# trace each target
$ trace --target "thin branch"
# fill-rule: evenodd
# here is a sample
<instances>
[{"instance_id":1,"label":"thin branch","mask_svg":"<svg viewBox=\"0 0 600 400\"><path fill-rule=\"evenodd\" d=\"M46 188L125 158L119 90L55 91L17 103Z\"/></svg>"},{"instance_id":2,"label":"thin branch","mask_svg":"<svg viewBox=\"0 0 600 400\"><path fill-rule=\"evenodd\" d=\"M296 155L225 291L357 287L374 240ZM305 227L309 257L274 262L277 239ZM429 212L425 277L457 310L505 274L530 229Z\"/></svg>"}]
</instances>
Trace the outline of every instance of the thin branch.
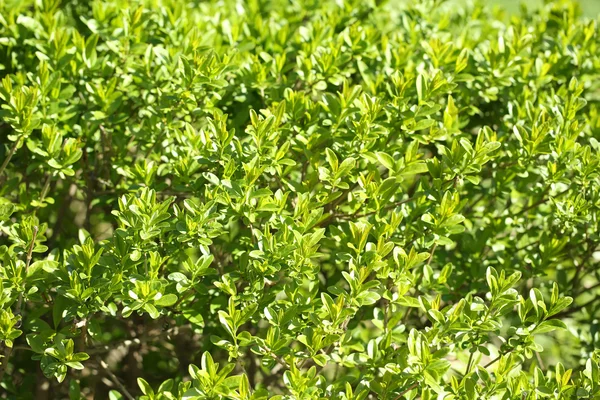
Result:
<instances>
[{"instance_id":1,"label":"thin branch","mask_svg":"<svg viewBox=\"0 0 600 400\"><path fill-rule=\"evenodd\" d=\"M528 248L535 245L540 243L540 240L536 240L532 242L527 244L523 245L522 246L515 249L516 252L527 249Z\"/></svg>"},{"instance_id":2,"label":"thin branch","mask_svg":"<svg viewBox=\"0 0 600 400\"><path fill-rule=\"evenodd\" d=\"M289 366L287 362L281 357L275 354L272 350L268 349L268 354L274 358L281 366L285 368L289 368Z\"/></svg>"},{"instance_id":3,"label":"thin branch","mask_svg":"<svg viewBox=\"0 0 600 400\"><path fill-rule=\"evenodd\" d=\"M121 390L123 395L128 399L131 400L135 400L135 399L129 392L126 388L119 380L115 374L111 371L109 367L104 360L98 358L98 361L100 365L105 371L113 383Z\"/></svg>"},{"instance_id":4,"label":"thin branch","mask_svg":"<svg viewBox=\"0 0 600 400\"><path fill-rule=\"evenodd\" d=\"M574 275L567 285L574 289L579 282L580 278L582 278L581 274L586 264L592 256L597 247L597 243L593 242L589 244L588 251L581 261Z\"/></svg>"},{"instance_id":5,"label":"thin branch","mask_svg":"<svg viewBox=\"0 0 600 400\"><path fill-rule=\"evenodd\" d=\"M306 174L308 167L309 163L311 162L307 161L303 164L303 166L301 172L301 176L300 183L301 185L304 183Z\"/></svg>"},{"instance_id":6,"label":"thin branch","mask_svg":"<svg viewBox=\"0 0 600 400\"><path fill-rule=\"evenodd\" d=\"M40 197L39 202L41 207L49 189L51 181L52 175L48 175L48 176L40 193ZM33 215L35 216L37 212L37 208L33 211Z\"/></svg>"},{"instance_id":7,"label":"thin branch","mask_svg":"<svg viewBox=\"0 0 600 400\"><path fill-rule=\"evenodd\" d=\"M546 368L544 363L539 352L535 352L537 361L539 365L539 367L543 370L547 369Z\"/></svg>"},{"instance_id":8,"label":"thin branch","mask_svg":"<svg viewBox=\"0 0 600 400\"><path fill-rule=\"evenodd\" d=\"M583 287L583 291L575 293L571 296L574 299L582 295L583 294L589 294L588 292L597 288L600 287L600 282L598 282L593 285L588 287Z\"/></svg>"},{"instance_id":9,"label":"thin branch","mask_svg":"<svg viewBox=\"0 0 600 400\"><path fill-rule=\"evenodd\" d=\"M484 198L487 193L483 192L470 204L465 207L463 212L461 213L464 215L466 215L471 212L474 207Z\"/></svg>"},{"instance_id":10,"label":"thin branch","mask_svg":"<svg viewBox=\"0 0 600 400\"><path fill-rule=\"evenodd\" d=\"M412 311L412 307L409 307L403 317L402 322L403 325L407 325L406 324L410 315Z\"/></svg>"},{"instance_id":11,"label":"thin branch","mask_svg":"<svg viewBox=\"0 0 600 400\"><path fill-rule=\"evenodd\" d=\"M544 191L542 194L542 198L530 205L523 208L519 211L514 214L513 217L515 217L519 216L536 207L549 201L550 197L544 197L548 192L550 189L549 185Z\"/></svg>"},{"instance_id":12,"label":"thin branch","mask_svg":"<svg viewBox=\"0 0 600 400\"><path fill-rule=\"evenodd\" d=\"M494 359L489 362L483 367L486 368L486 369L501 359L502 356L505 356L511 353L514 349L511 349L506 352L501 354L500 354Z\"/></svg>"},{"instance_id":13,"label":"thin branch","mask_svg":"<svg viewBox=\"0 0 600 400\"><path fill-rule=\"evenodd\" d=\"M173 309L177 309L177 307L190 297L195 294L195 289L193 290L188 290L183 296L179 297L179 298L176 303L172 306Z\"/></svg>"},{"instance_id":14,"label":"thin branch","mask_svg":"<svg viewBox=\"0 0 600 400\"><path fill-rule=\"evenodd\" d=\"M466 369L465 376L469 374L471 370L473 358L474 356L474 352L471 352L469 357Z\"/></svg>"},{"instance_id":15,"label":"thin branch","mask_svg":"<svg viewBox=\"0 0 600 400\"><path fill-rule=\"evenodd\" d=\"M399 394L394 400L398 400L407 393L415 388L419 385L419 382L416 382L412 384L412 385L405 389L401 392Z\"/></svg>"},{"instance_id":16,"label":"thin branch","mask_svg":"<svg viewBox=\"0 0 600 400\"><path fill-rule=\"evenodd\" d=\"M363 217L372 215L382 210L388 210L409 202L415 199L412 197L399 201L395 202L386 206L381 209L371 211L364 213L358 214L358 210L352 214L333 214L333 218L340 219L350 219Z\"/></svg>"},{"instance_id":17,"label":"thin branch","mask_svg":"<svg viewBox=\"0 0 600 400\"><path fill-rule=\"evenodd\" d=\"M47 178L41 192L40 197L40 203L42 203L44 201L45 197L46 196L49 189L50 184L52 176L50 173Z\"/></svg>"},{"instance_id":18,"label":"thin branch","mask_svg":"<svg viewBox=\"0 0 600 400\"><path fill-rule=\"evenodd\" d=\"M13 145L9 152L4 161L0 167L0 177L10 161L16 150L20 142L20 137Z\"/></svg>"},{"instance_id":19,"label":"thin branch","mask_svg":"<svg viewBox=\"0 0 600 400\"><path fill-rule=\"evenodd\" d=\"M548 197L543 197L539 200L529 206L527 206L522 209L513 215L513 218L521 215L547 202L552 198L557 198L567 193L570 189L570 187L565 190L559 193L554 196ZM545 194L549 191L549 187L544 191L544 195Z\"/></svg>"},{"instance_id":20,"label":"thin branch","mask_svg":"<svg viewBox=\"0 0 600 400\"><path fill-rule=\"evenodd\" d=\"M428 260L427 265L430 265L432 261L433 257L437 247L437 243L434 243L434 244L431 250L429 259Z\"/></svg>"},{"instance_id":21,"label":"thin branch","mask_svg":"<svg viewBox=\"0 0 600 400\"><path fill-rule=\"evenodd\" d=\"M485 365L484 364L484 368L488 368L489 367L498 361L499 361L502 356L503 355L500 355L498 356L494 359Z\"/></svg>"}]
</instances>

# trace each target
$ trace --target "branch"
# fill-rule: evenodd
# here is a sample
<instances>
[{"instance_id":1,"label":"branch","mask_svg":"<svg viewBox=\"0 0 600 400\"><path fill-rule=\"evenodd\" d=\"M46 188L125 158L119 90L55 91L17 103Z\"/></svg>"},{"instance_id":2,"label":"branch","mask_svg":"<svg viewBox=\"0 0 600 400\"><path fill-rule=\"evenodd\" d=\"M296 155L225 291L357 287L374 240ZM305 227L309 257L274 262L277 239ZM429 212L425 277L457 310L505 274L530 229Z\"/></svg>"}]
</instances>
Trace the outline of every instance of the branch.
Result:
<instances>
[{"instance_id":1,"label":"branch","mask_svg":"<svg viewBox=\"0 0 600 400\"><path fill-rule=\"evenodd\" d=\"M405 389L401 392L399 394L394 400L398 400L408 392L415 388L419 385L419 382L416 382L412 384L412 385Z\"/></svg>"},{"instance_id":2,"label":"branch","mask_svg":"<svg viewBox=\"0 0 600 400\"><path fill-rule=\"evenodd\" d=\"M496 358L492 360L485 365L484 366L486 369L501 359L501 357L505 356L511 353L515 349L511 349L503 353L499 354Z\"/></svg>"},{"instance_id":3,"label":"branch","mask_svg":"<svg viewBox=\"0 0 600 400\"><path fill-rule=\"evenodd\" d=\"M588 246L588 250L586 254L582 259L578 267L577 268L575 273L571 280L566 284L574 290L577 285L582 277L581 274L587 263L592 256L598 244L592 241L590 244L588 240L589 245ZM587 274L587 273L583 275L585 276Z\"/></svg>"},{"instance_id":4,"label":"branch","mask_svg":"<svg viewBox=\"0 0 600 400\"><path fill-rule=\"evenodd\" d=\"M20 137L14 144L10 150L4 161L0 167L0 174L1 176L10 161L16 150L20 141Z\"/></svg>"},{"instance_id":5,"label":"branch","mask_svg":"<svg viewBox=\"0 0 600 400\"><path fill-rule=\"evenodd\" d=\"M135 400L135 399L129 392L125 387L114 374L104 360L98 358L98 361L100 365L105 371L113 383L121 390L123 395L129 400Z\"/></svg>"},{"instance_id":6,"label":"branch","mask_svg":"<svg viewBox=\"0 0 600 400\"><path fill-rule=\"evenodd\" d=\"M469 374L471 370L473 358L474 356L474 352L471 352L469 357L466 369L465 376Z\"/></svg>"},{"instance_id":7,"label":"branch","mask_svg":"<svg viewBox=\"0 0 600 400\"><path fill-rule=\"evenodd\" d=\"M430 255L428 260L427 265L430 265L432 261L433 257L437 247L437 243L434 243L434 244L431 250Z\"/></svg>"},{"instance_id":8,"label":"branch","mask_svg":"<svg viewBox=\"0 0 600 400\"><path fill-rule=\"evenodd\" d=\"M358 218L372 215L377 213L382 210L386 210L391 209L414 200L414 196L406 199L392 203L380 209L364 213L358 214L358 210L352 214L333 214L332 218L341 219L347 219Z\"/></svg>"},{"instance_id":9,"label":"branch","mask_svg":"<svg viewBox=\"0 0 600 400\"><path fill-rule=\"evenodd\" d=\"M502 356L502 355L503 354L499 355L494 359L485 365L484 364L484 368L487 368L492 365L498 361L499 361Z\"/></svg>"},{"instance_id":10,"label":"branch","mask_svg":"<svg viewBox=\"0 0 600 400\"><path fill-rule=\"evenodd\" d=\"M536 207L547 202L552 198L557 198L567 193L570 189L570 187L565 190L559 193L554 196L548 197L543 197L539 200L529 206L527 206L522 209L513 215L513 218L519 216ZM548 192L550 188L548 186L544 192L544 194Z\"/></svg>"},{"instance_id":11,"label":"branch","mask_svg":"<svg viewBox=\"0 0 600 400\"><path fill-rule=\"evenodd\" d=\"M583 291L575 293L574 292L572 296L570 296L574 299L582 295L583 294L589 294L586 292L588 292L597 288L600 287L600 282L598 282L593 285L588 287L583 287Z\"/></svg>"}]
</instances>

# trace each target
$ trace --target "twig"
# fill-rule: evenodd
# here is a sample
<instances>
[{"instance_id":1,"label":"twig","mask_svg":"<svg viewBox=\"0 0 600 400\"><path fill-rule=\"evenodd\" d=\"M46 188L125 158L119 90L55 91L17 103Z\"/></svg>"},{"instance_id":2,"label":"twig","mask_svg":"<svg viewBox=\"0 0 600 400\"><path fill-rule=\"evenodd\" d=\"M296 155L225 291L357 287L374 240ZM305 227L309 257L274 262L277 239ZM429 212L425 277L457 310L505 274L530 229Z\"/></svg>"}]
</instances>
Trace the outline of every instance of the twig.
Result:
<instances>
[{"instance_id":1,"label":"twig","mask_svg":"<svg viewBox=\"0 0 600 400\"><path fill-rule=\"evenodd\" d=\"M540 243L540 240L535 240L535 241L522 246L515 249L516 252L523 250Z\"/></svg>"},{"instance_id":2,"label":"twig","mask_svg":"<svg viewBox=\"0 0 600 400\"><path fill-rule=\"evenodd\" d=\"M541 369L544 370L546 369L545 364L544 364L539 352L535 352L536 356L536 358Z\"/></svg>"},{"instance_id":3,"label":"twig","mask_svg":"<svg viewBox=\"0 0 600 400\"><path fill-rule=\"evenodd\" d=\"M25 273L26 275L32 259L32 254L38 232L38 226L34 226L33 231L33 237L29 247L26 260ZM19 297L15 310L15 314L20 314L23 300L23 292L19 293Z\"/></svg>"},{"instance_id":4,"label":"twig","mask_svg":"<svg viewBox=\"0 0 600 400\"><path fill-rule=\"evenodd\" d=\"M597 288L600 287L600 282L598 282L593 285L588 287L583 287L583 291L575 293L571 296L574 299L582 295L583 294L588 294L588 292Z\"/></svg>"},{"instance_id":5,"label":"twig","mask_svg":"<svg viewBox=\"0 0 600 400\"><path fill-rule=\"evenodd\" d=\"M465 376L469 374L471 370L473 358L474 356L474 352L471 352L469 357L466 369Z\"/></svg>"},{"instance_id":6,"label":"twig","mask_svg":"<svg viewBox=\"0 0 600 400\"><path fill-rule=\"evenodd\" d=\"M598 244L593 242L589 244L589 247L587 253L583 258L580 263L574 275L571 280L566 284L572 287L572 289L575 289L575 286L579 283L580 275L586 264L592 256Z\"/></svg>"},{"instance_id":7,"label":"twig","mask_svg":"<svg viewBox=\"0 0 600 400\"><path fill-rule=\"evenodd\" d=\"M340 219L347 219L358 218L367 216L375 214L382 210L387 210L398 206L414 200L414 196L406 199L390 204L386 206L381 209L368 212L360 214L358 214L358 210L352 214L333 214L333 218Z\"/></svg>"},{"instance_id":8,"label":"twig","mask_svg":"<svg viewBox=\"0 0 600 400\"><path fill-rule=\"evenodd\" d=\"M484 192L483 192L470 204L464 208L463 216L469 213L479 202L480 201L485 197L486 193Z\"/></svg>"},{"instance_id":9,"label":"twig","mask_svg":"<svg viewBox=\"0 0 600 400\"><path fill-rule=\"evenodd\" d=\"M3 163L0 167L0 177L10 161L16 150L21 139L19 138L14 144L10 150Z\"/></svg>"},{"instance_id":10,"label":"twig","mask_svg":"<svg viewBox=\"0 0 600 400\"><path fill-rule=\"evenodd\" d=\"M52 176L50 173L47 178L41 192L40 197L40 202L41 204L44 200L49 188Z\"/></svg>"},{"instance_id":11,"label":"twig","mask_svg":"<svg viewBox=\"0 0 600 400\"><path fill-rule=\"evenodd\" d=\"M514 349L511 349L506 352L501 354L500 354L494 359L489 362L485 365L484 364L484 368L488 368L489 367L501 359L502 356L505 356L511 353Z\"/></svg>"},{"instance_id":12,"label":"twig","mask_svg":"<svg viewBox=\"0 0 600 400\"><path fill-rule=\"evenodd\" d=\"M416 382L401 392L399 394L395 399L396 400L398 400L408 392L415 388L419 385L419 382Z\"/></svg>"},{"instance_id":13,"label":"twig","mask_svg":"<svg viewBox=\"0 0 600 400\"><path fill-rule=\"evenodd\" d=\"M122 393L127 399L131 400L135 400L135 399L129 392L125 387L119 380L115 374L111 371L109 367L104 360L98 358L98 361L101 367L102 367L113 382L122 392Z\"/></svg>"},{"instance_id":14,"label":"twig","mask_svg":"<svg viewBox=\"0 0 600 400\"><path fill-rule=\"evenodd\" d=\"M49 189L50 184L52 176L50 173L47 178L43 187L40 193L40 200L39 198L40 207L41 207ZM37 208L33 211L33 212L34 217L37 212Z\"/></svg>"},{"instance_id":15,"label":"twig","mask_svg":"<svg viewBox=\"0 0 600 400\"><path fill-rule=\"evenodd\" d=\"M437 247L437 243L434 243L434 244L431 250L429 259L428 260L427 265L430 265L432 261L433 257Z\"/></svg>"},{"instance_id":16,"label":"twig","mask_svg":"<svg viewBox=\"0 0 600 400\"><path fill-rule=\"evenodd\" d=\"M81 326L81 341L80 346L81 350L79 351L84 351L87 347L88 338L88 334L87 317L80 321L76 324L75 325L76 328Z\"/></svg>"},{"instance_id":17,"label":"twig","mask_svg":"<svg viewBox=\"0 0 600 400\"><path fill-rule=\"evenodd\" d=\"M514 214L514 217L518 216L525 213L530 210L538 206L547 202L550 198L551 197L544 197L546 193L550 190L550 189L549 185L543 192L542 194L542 198L539 200L530 205L523 208L521 210Z\"/></svg>"},{"instance_id":18,"label":"twig","mask_svg":"<svg viewBox=\"0 0 600 400\"><path fill-rule=\"evenodd\" d=\"M499 360L503 356L501 355L498 356L494 359L485 365L484 368L487 368L492 365Z\"/></svg>"},{"instance_id":19,"label":"twig","mask_svg":"<svg viewBox=\"0 0 600 400\"><path fill-rule=\"evenodd\" d=\"M565 190L551 197L542 197L542 198L531 205L525 207L513 215L513 218L519 216L536 207L547 202L552 198L557 198L567 193L570 189L570 187ZM544 195L548 192L550 188L549 187L544 190ZM498 217L501 218L503 217Z\"/></svg>"},{"instance_id":20,"label":"twig","mask_svg":"<svg viewBox=\"0 0 600 400\"><path fill-rule=\"evenodd\" d=\"M304 163L301 171L301 175L300 184L304 184L303 183L305 179L305 178L309 163L309 161L308 161Z\"/></svg>"},{"instance_id":21,"label":"twig","mask_svg":"<svg viewBox=\"0 0 600 400\"><path fill-rule=\"evenodd\" d=\"M193 295L194 293L195 295L195 290L188 290L184 295L180 297L177 301L172 307L174 309L175 309L187 299Z\"/></svg>"},{"instance_id":22,"label":"twig","mask_svg":"<svg viewBox=\"0 0 600 400\"><path fill-rule=\"evenodd\" d=\"M388 331L388 301L382 295L381 300L381 306L383 313L384 321L384 332L387 333Z\"/></svg>"},{"instance_id":23,"label":"twig","mask_svg":"<svg viewBox=\"0 0 600 400\"><path fill-rule=\"evenodd\" d=\"M267 354L275 359L275 361L279 364L284 368L288 369L289 367L288 363L281 357L277 355L270 349L264 349L267 350Z\"/></svg>"}]
</instances>

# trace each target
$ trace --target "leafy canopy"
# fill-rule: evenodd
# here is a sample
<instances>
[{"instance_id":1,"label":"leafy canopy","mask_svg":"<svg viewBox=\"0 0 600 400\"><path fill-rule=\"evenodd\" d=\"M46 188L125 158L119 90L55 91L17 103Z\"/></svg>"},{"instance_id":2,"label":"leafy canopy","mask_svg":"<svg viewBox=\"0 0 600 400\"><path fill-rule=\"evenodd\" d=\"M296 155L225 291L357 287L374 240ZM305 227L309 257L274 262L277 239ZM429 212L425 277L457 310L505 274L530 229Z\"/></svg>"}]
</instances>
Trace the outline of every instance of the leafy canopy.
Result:
<instances>
[{"instance_id":1,"label":"leafy canopy","mask_svg":"<svg viewBox=\"0 0 600 400\"><path fill-rule=\"evenodd\" d=\"M599 259L600 155L600 39L595 21L581 17L577 2L565 0L510 16L478 4L462 7L439 0L421 0L409 4L376 0L250 0L246 1L0 0L1 147L0 186L0 397L7 398L216 399L600 399Z\"/></svg>"}]
</instances>

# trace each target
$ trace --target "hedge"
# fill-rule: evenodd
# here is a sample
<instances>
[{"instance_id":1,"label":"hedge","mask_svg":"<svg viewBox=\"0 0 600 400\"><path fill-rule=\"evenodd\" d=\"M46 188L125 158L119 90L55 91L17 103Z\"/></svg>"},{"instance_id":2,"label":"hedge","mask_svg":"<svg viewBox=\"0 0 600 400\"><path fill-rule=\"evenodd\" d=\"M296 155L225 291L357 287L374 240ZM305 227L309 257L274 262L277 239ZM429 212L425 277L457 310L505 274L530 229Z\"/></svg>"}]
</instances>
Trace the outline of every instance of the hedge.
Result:
<instances>
[{"instance_id":1,"label":"hedge","mask_svg":"<svg viewBox=\"0 0 600 400\"><path fill-rule=\"evenodd\" d=\"M577 2L564 0L512 14L476 2L464 5L440 0L238 0L0 0L0 196L0 399L344 399L600 399L600 41L596 20L583 17Z\"/></svg>"}]
</instances>

